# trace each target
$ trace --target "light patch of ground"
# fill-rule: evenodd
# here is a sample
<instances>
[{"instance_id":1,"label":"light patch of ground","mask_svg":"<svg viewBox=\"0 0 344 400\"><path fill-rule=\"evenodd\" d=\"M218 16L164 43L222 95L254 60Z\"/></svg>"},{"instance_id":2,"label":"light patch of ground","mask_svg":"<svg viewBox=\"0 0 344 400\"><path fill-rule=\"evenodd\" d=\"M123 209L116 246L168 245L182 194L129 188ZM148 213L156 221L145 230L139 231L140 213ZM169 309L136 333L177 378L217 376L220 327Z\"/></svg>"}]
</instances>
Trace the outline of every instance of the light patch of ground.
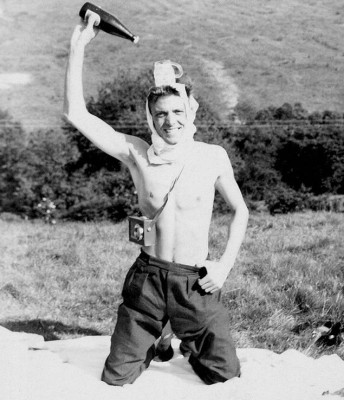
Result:
<instances>
[{"instance_id":1,"label":"light patch of ground","mask_svg":"<svg viewBox=\"0 0 344 400\"><path fill-rule=\"evenodd\" d=\"M91 400L95 399L110 400L145 400L150 398L169 400L179 399L206 400L210 398L240 400L254 399L275 400L340 400L343 389L344 362L337 355L323 356L315 360L295 350L290 349L280 354L267 350L250 348L237 350L241 366L241 377L212 385L206 385L196 376L186 358L179 351L180 340L172 339L174 355L170 361L164 363L153 361L149 367L132 385L128 384L121 387L108 385L100 380L101 372L110 347L110 336L91 336L67 340L44 341L41 336L19 332L12 332L0 326L0 395L1 399L30 400ZM18 364L22 369L18 380Z\"/></svg>"},{"instance_id":2,"label":"light patch of ground","mask_svg":"<svg viewBox=\"0 0 344 400\"><path fill-rule=\"evenodd\" d=\"M25 73L3 73L1 74L0 75L0 90L3 90L10 89L15 85L25 85L31 82L32 78L31 74Z\"/></svg>"},{"instance_id":3,"label":"light patch of ground","mask_svg":"<svg viewBox=\"0 0 344 400\"><path fill-rule=\"evenodd\" d=\"M206 92L214 94L211 101L213 108L216 109L218 116L222 119L227 121L228 117L235 117L235 113L234 109L238 103L240 94L239 93L239 89L234 79L230 74L221 61L217 61L201 56L196 59L198 59L202 69L201 80L201 84Z\"/></svg>"},{"instance_id":4,"label":"light patch of ground","mask_svg":"<svg viewBox=\"0 0 344 400\"><path fill-rule=\"evenodd\" d=\"M0 7L0 20L8 21L12 21L12 19L6 15L3 9L3 7ZM5 1L5 3L6 3L6 0ZM4 3L5 7L6 5L6 4L5 5Z\"/></svg>"},{"instance_id":5,"label":"light patch of ground","mask_svg":"<svg viewBox=\"0 0 344 400\"><path fill-rule=\"evenodd\" d=\"M223 103L227 106L228 110L233 110L236 105L237 105L239 97L239 90L232 77L228 73L221 62L217 62L213 60L203 59L203 63L205 70L209 76L213 78L217 83L218 89L220 93L220 97Z\"/></svg>"}]
</instances>

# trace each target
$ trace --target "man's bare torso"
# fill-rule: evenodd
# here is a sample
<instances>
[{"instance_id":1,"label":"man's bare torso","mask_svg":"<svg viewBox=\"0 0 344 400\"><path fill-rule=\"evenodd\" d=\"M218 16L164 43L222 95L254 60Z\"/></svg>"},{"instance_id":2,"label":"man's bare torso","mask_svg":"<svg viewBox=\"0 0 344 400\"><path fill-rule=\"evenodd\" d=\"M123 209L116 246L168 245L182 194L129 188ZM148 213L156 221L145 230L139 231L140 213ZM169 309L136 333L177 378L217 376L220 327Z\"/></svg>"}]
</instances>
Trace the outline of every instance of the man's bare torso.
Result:
<instances>
[{"instance_id":1,"label":"man's bare torso","mask_svg":"<svg viewBox=\"0 0 344 400\"><path fill-rule=\"evenodd\" d=\"M200 264L208 257L208 235L213 206L214 194L216 181L220 173L222 167L219 155L218 146L195 142L193 148L185 162L158 165L150 164L147 158L145 149L133 149L132 156L134 163L129 166L138 194L139 207L144 215L152 219L163 203L175 178L182 172L174 188L164 209L157 222L157 236L155 245L143 248L147 253L162 259L191 265Z\"/></svg>"}]
</instances>

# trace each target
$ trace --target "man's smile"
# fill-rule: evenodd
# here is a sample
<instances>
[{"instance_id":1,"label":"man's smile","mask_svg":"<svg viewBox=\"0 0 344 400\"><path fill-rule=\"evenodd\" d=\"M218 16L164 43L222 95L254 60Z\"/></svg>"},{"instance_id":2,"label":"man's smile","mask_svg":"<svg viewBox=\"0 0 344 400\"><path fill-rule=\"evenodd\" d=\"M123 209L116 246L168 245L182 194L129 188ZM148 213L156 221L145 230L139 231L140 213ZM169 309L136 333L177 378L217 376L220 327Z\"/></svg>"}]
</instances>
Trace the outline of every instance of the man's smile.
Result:
<instances>
[{"instance_id":1,"label":"man's smile","mask_svg":"<svg viewBox=\"0 0 344 400\"><path fill-rule=\"evenodd\" d=\"M176 133L183 128L181 127L183 126L180 126L176 127L164 128L164 131L167 133Z\"/></svg>"}]
</instances>

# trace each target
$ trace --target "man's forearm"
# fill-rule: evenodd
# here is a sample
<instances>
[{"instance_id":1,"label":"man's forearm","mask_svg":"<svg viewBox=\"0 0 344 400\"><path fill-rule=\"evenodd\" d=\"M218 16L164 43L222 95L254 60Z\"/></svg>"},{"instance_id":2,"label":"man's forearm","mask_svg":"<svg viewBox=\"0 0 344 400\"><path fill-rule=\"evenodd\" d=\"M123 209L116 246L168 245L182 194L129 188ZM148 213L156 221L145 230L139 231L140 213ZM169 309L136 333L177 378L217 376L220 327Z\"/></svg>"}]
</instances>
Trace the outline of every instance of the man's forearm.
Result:
<instances>
[{"instance_id":1,"label":"man's forearm","mask_svg":"<svg viewBox=\"0 0 344 400\"><path fill-rule=\"evenodd\" d=\"M86 110L85 102L83 94L82 75L83 64L84 58L84 51L85 47L82 45L73 45L72 43L70 51L65 79L65 88L64 109L63 111L65 116L68 120Z\"/></svg>"},{"instance_id":2,"label":"man's forearm","mask_svg":"<svg viewBox=\"0 0 344 400\"><path fill-rule=\"evenodd\" d=\"M234 265L236 258L245 235L248 218L248 210L244 204L235 210L235 214L229 226L229 238L224 253L218 262L206 260L204 264L207 270L207 274L203 277L199 279L199 283L202 289L211 294L217 290L221 289L230 271Z\"/></svg>"},{"instance_id":3,"label":"man's forearm","mask_svg":"<svg viewBox=\"0 0 344 400\"><path fill-rule=\"evenodd\" d=\"M230 223L229 228L229 236L226 248L220 260L221 263L228 269L228 274L233 266L237 257L240 247L244 239L247 226L249 213L246 206L243 206L236 210L233 218Z\"/></svg>"}]
</instances>

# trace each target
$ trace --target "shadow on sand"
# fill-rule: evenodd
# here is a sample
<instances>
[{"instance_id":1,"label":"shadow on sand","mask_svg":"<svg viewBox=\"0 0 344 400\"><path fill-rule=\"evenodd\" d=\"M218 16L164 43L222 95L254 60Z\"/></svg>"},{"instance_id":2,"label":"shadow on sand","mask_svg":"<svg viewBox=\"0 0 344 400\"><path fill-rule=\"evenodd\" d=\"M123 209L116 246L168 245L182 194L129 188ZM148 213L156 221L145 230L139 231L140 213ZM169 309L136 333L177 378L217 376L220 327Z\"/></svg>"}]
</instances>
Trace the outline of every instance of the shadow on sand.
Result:
<instances>
[{"instance_id":1,"label":"shadow on sand","mask_svg":"<svg viewBox=\"0 0 344 400\"><path fill-rule=\"evenodd\" d=\"M34 333L43 336L45 341L58 340L62 339L75 337L80 336L98 336L103 334L95 329L84 328L77 326L66 325L62 323L57 321L50 320L32 319L34 320L12 321L0 321L0 325L9 330L16 332Z\"/></svg>"}]
</instances>

